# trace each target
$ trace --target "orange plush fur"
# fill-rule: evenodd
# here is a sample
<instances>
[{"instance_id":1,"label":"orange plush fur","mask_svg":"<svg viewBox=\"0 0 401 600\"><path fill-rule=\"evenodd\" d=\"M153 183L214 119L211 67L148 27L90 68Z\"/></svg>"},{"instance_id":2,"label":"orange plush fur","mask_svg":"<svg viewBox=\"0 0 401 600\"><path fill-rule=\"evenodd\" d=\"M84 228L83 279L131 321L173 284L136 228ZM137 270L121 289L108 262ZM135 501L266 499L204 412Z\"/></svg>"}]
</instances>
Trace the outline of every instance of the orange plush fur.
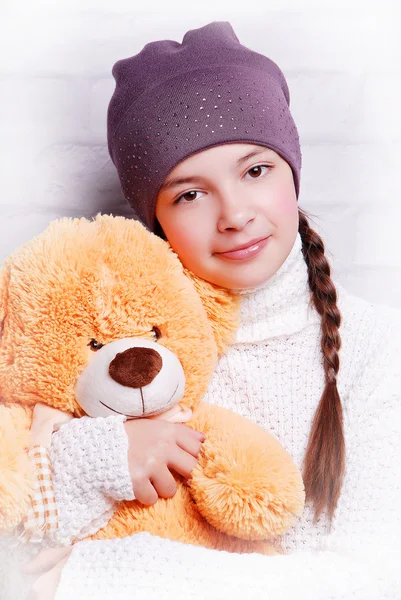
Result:
<instances>
[{"instance_id":1,"label":"orange plush fur","mask_svg":"<svg viewBox=\"0 0 401 600\"><path fill-rule=\"evenodd\" d=\"M179 404L194 411L189 426L204 432L206 436L192 479L188 482L177 475L178 491L172 498L159 500L149 508L136 501L121 502L107 526L91 537L98 539L124 536L143 530L168 538L230 551L275 554L274 542L303 511L304 489L300 472L278 441L260 427L228 410L201 402L219 357L233 338L238 320L238 298L186 272L167 243L149 232L137 221L99 214L94 220L65 218L52 222L47 229L8 258L0 271L0 479L0 529L11 529L19 523L27 511L33 473L26 456L27 436L35 404L40 402L80 417L84 414L74 395L76 380L94 354L87 344L93 338L105 345L120 338L135 337L154 340L152 328L157 326L162 334L158 343L166 346L180 359L186 378L185 396Z\"/></svg>"}]
</instances>

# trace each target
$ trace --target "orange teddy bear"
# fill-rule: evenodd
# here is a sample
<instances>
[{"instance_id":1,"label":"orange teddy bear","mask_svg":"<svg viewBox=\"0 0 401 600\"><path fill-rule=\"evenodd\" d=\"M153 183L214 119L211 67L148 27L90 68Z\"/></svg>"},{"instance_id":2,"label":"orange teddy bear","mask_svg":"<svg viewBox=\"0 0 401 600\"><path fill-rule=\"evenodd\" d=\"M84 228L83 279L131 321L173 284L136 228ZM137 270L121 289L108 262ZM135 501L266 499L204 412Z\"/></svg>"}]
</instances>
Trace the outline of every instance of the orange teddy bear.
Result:
<instances>
[{"instance_id":1,"label":"orange teddy bear","mask_svg":"<svg viewBox=\"0 0 401 600\"><path fill-rule=\"evenodd\" d=\"M91 537L98 539L125 536L141 531L184 542L237 552L277 553L274 539L290 527L303 510L305 497L301 474L289 455L274 437L261 428L229 410L202 402L218 358L233 338L238 318L238 297L186 272L167 242L150 233L138 221L98 214L94 220L65 218L52 222L44 232L20 248L7 259L0 272L0 492L0 529L11 531L26 518L34 492L35 472L28 449L30 428L35 408L46 406L62 410L68 419L81 416L104 417L119 413L131 418L149 416L179 420L179 414L193 413L187 424L206 435L191 481L175 475L178 487L175 495L147 507L135 500L120 502L107 524Z\"/></svg>"}]
</instances>

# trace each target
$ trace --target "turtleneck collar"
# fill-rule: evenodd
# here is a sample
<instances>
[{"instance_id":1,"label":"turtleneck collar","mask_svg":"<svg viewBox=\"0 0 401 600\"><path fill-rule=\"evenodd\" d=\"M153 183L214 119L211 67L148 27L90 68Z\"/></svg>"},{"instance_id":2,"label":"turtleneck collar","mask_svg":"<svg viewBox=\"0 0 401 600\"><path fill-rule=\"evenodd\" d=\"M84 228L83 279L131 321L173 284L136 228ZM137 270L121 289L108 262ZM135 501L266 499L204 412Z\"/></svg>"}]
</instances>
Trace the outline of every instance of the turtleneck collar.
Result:
<instances>
[{"instance_id":1,"label":"turtleneck collar","mask_svg":"<svg viewBox=\"0 0 401 600\"><path fill-rule=\"evenodd\" d=\"M250 289L233 291L241 296L241 323L236 335L236 343L251 343L265 341L272 337L294 333L302 329L308 324L320 322L320 317L310 303L310 295L307 266L302 253L302 242L300 234L298 233L291 251L282 265L275 274L260 286Z\"/></svg>"}]
</instances>

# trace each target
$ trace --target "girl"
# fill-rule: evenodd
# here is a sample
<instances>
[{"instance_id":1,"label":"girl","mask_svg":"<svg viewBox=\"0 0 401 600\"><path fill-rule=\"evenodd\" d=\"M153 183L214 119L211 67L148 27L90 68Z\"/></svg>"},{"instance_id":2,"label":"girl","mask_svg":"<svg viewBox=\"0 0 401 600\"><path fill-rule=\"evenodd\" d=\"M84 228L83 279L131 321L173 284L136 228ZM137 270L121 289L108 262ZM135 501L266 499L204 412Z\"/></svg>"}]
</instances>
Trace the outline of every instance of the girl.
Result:
<instances>
[{"instance_id":1,"label":"girl","mask_svg":"<svg viewBox=\"0 0 401 600\"><path fill-rule=\"evenodd\" d=\"M165 40L149 43L135 56L117 62L112 69L117 84L108 109L108 144L124 193L140 220L170 243L185 266L204 279L241 295L241 322L236 341L220 361L205 400L234 410L273 432L303 470L308 505L301 519L284 537L285 556L236 555L173 542L143 533L120 540L79 541L80 533L68 536L74 548L42 553L26 570L46 570L34 587L37 598L172 598L260 598L369 599L401 598L399 572L401 520L401 494L400 473L401 433L400 312L353 297L332 281L322 239L310 227L305 213L298 207L301 161L298 133L289 110L289 90L283 74L273 61L241 45L229 22L215 22L186 33L182 43ZM169 467L189 477L202 443L185 425L170 424L162 429L159 421L125 421L118 416L105 419L82 418L66 424L54 435L52 457L55 480L66 482L71 468L102 474L90 489L77 492L90 526L101 527L114 500L135 497L147 505L176 492ZM61 506L69 494L59 482L58 501ZM104 451L96 466L96 445L101 443ZM122 476L114 478L117 467Z\"/></svg>"}]
</instances>

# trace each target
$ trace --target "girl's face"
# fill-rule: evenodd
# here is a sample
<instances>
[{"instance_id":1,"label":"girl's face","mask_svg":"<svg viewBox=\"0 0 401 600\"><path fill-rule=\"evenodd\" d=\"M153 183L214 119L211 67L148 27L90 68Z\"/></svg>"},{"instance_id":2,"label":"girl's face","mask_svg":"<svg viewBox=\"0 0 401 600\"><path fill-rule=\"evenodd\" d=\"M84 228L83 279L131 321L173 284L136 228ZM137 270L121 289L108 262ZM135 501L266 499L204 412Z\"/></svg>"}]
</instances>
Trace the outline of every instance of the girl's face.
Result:
<instances>
[{"instance_id":1,"label":"girl's face","mask_svg":"<svg viewBox=\"0 0 401 600\"><path fill-rule=\"evenodd\" d=\"M171 246L185 267L201 278L219 286L231 289L246 289L260 285L268 279L279 269L292 249L298 230L298 207L291 167L278 153L264 146L246 143L227 143L204 150L189 157L180 163L169 173L158 194L156 206L156 216Z\"/></svg>"}]
</instances>

